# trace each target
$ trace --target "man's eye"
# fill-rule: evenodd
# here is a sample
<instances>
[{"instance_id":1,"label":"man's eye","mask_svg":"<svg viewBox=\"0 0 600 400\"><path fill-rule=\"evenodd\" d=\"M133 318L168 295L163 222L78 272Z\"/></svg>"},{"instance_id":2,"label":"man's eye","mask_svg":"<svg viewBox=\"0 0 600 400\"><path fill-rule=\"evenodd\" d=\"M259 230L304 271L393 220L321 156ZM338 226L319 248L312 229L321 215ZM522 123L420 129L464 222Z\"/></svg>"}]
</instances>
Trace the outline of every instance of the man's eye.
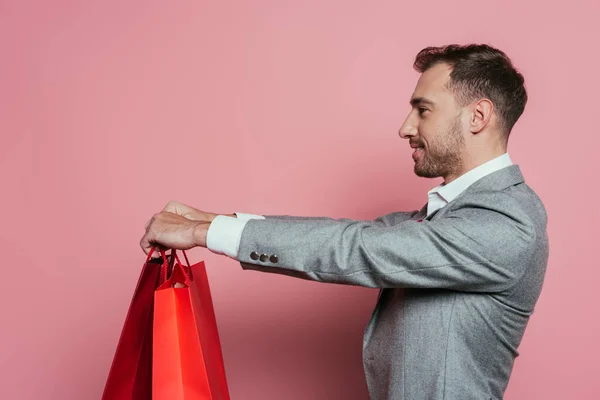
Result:
<instances>
[{"instance_id":1,"label":"man's eye","mask_svg":"<svg viewBox=\"0 0 600 400\"><path fill-rule=\"evenodd\" d=\"M421 115L421 116L425 113L423 112L429 111L425 108L418 108L419 115Z\"/></svg>"}]
</instances>

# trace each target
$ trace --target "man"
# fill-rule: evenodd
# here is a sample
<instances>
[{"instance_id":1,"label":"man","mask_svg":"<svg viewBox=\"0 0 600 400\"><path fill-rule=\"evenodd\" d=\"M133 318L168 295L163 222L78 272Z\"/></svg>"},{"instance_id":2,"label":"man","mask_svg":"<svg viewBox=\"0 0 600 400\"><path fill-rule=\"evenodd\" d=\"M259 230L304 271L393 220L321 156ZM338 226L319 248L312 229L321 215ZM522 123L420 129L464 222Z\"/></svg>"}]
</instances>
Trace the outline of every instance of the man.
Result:
<instances>
[{"instance_id":1,"label":"man","mask_svg":"<svg viewBox=\"0 0 600 400\"><path fill-rule=\"evenodd\" d=\"M149 221L141 246L147 254L152 245L183 249L201 246L239 260L243 268L283 274L318 281L381 288L377 304L364 335L363 362L371 399L444 400L501 399L506 388L521 339L542 287L548 257L547 218L544 206L531 188L525 184L519 167L513 164L507 152L508 136L524 109L527 97L523 78L503 52L486 45L450 46L423 49L417 56L414 67L422 73L410 101L412 108L398 134L413 147L414 171L420 177L443 177L445 182L428 192L428 203L420 210L392 213L370 221L282 216L216 215L173 202Z\"/></svg>"}]
</instances>

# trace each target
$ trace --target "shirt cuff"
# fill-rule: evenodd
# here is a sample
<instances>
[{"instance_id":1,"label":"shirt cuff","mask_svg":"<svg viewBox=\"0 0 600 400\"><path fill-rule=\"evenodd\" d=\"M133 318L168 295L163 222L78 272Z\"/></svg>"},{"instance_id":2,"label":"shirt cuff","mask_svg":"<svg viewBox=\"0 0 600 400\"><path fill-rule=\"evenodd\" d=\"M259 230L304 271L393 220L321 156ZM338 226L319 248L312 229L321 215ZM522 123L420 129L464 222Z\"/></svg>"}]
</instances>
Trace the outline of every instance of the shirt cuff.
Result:
<instances>
[{"instance_id":1,"label":"shirt cuff","mask_svg":"<svg viewBox=\"0 0 600 400\"><path fill-rule=\"evenodd\" d=\"M232 258L237 259L239 246L241 239L242 232L248 220L242 220L237 218L219 215L214 218L209 227L207 234L207 248L214 253L225 255Z\"/></svg>"},{"instance_id":2,"label":"shirt cuff","mask_svg":"<svg viewBox=\"0 0 600 400\"><path fill-rule=\"evenodd\" d=\"M247 222L251 219L265 219L265 217L259 215L240 213L235 213L237 218L221 215L216 216L210 225L207 234L207 248L214 253L224 255L237 260L242 233Z\"/></svg>"}]
</instances>

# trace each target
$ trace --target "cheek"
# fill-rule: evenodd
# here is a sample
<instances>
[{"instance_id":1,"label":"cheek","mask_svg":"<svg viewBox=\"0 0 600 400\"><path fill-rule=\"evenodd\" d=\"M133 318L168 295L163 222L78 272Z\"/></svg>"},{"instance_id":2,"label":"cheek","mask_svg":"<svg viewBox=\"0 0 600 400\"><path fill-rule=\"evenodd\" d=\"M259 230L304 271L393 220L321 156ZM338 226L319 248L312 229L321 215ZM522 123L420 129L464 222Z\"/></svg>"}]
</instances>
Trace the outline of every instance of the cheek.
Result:
<instances>
[{"instance_id":1,"label":"cheek","mask_svg":"<svg viewBox=\"0 0 600 400\"><path fill-rule=\"evenodd\" d=\"M425 124L422 124L419 129L419 135L421 144L424 144L427 148L429 145L434 139L436 135L435 130Z\"/></svg>"},{"instance_id":2,"label":"cheek","mask_svg":"<svg viewBox=\"0 0 600 400\"><path fill-rule=\"evenodd\" d=\"M419 133L423 140L427 142L434 141L443 127L441 121L433 115L428 115L428 117L420 121L419 126Z\"/></svg>"}]
</instances>

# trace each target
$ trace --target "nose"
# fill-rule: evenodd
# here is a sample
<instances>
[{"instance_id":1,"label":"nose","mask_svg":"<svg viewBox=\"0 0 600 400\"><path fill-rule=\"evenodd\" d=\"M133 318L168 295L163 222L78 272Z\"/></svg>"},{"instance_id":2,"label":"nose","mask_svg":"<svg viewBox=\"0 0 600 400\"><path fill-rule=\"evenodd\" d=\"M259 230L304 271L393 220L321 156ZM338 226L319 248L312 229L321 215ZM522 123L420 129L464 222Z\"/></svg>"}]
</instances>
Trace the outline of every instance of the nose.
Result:
<instances>
[{"instance_id":1,"label":"nose","mask_svg":"<svg viewBox=\"0 0 600 400\"><path fill-rule=\"evenodd\" d=\"M399 136L404 139L406 139L417 135L418 131L417 126L417 124L414 118L411 118L412 114L413 113L409 113L409 114L399 130Z\"/></svg>"}]
</instances>

